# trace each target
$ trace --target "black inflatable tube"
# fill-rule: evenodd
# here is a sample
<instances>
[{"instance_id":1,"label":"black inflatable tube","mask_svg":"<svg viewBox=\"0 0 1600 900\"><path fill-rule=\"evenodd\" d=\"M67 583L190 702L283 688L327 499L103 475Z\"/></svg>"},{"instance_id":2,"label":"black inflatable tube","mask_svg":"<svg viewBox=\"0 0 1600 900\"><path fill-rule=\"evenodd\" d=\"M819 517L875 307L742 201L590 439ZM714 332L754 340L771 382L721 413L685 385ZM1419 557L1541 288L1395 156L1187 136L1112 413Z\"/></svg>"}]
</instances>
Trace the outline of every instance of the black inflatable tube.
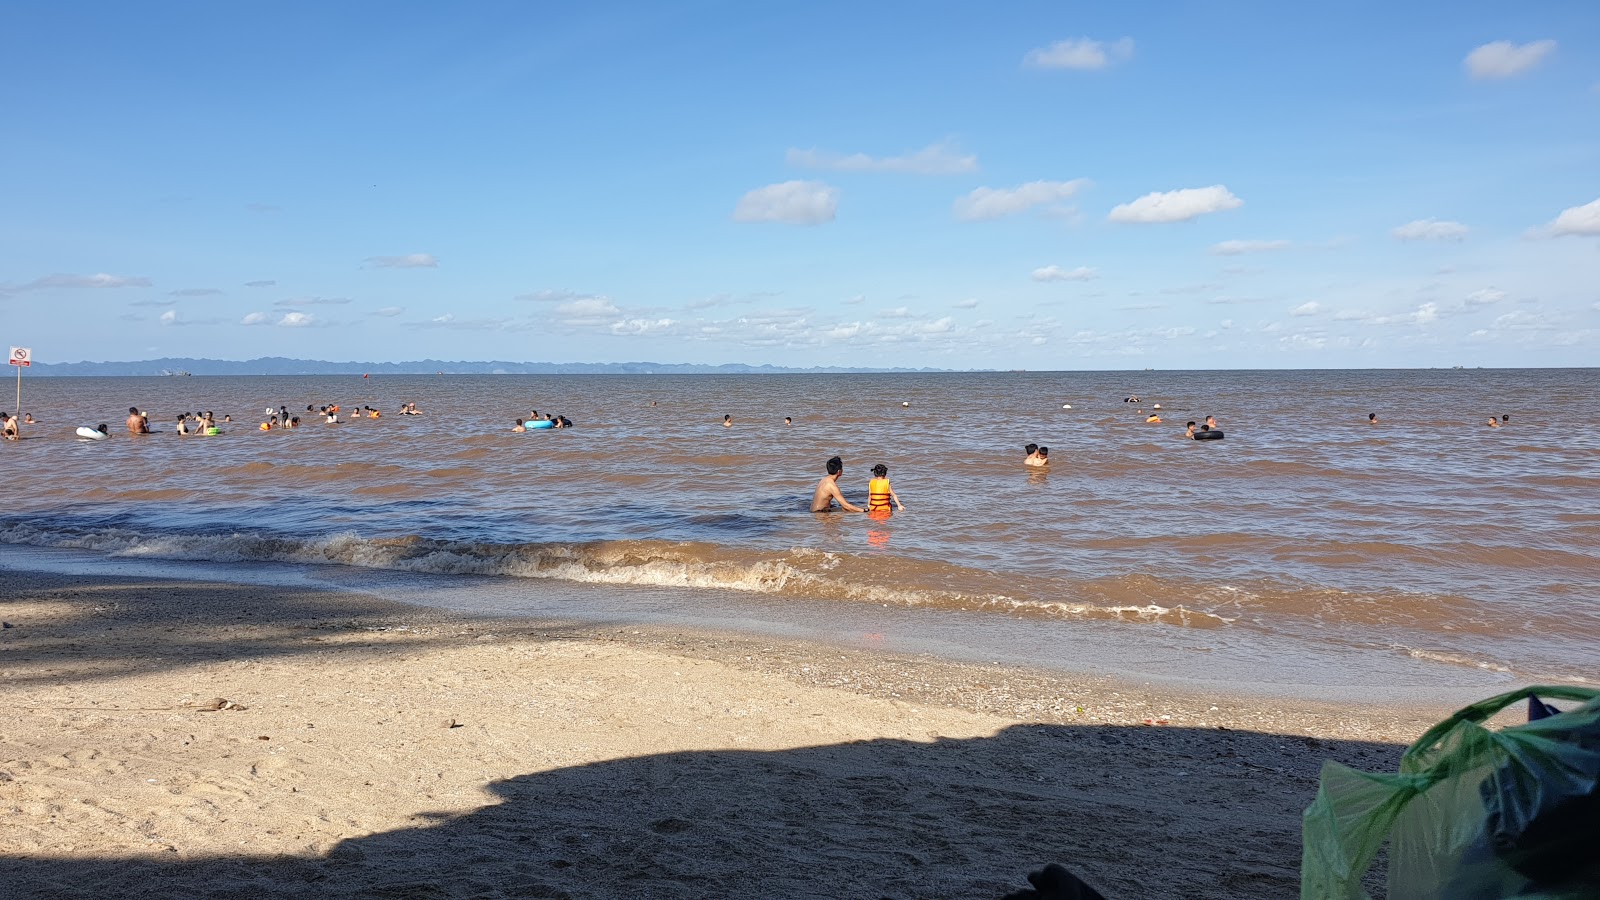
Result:
<instances>
[{"instance_id":1,"label":"black inflatable tube","mask_svg":"<svg viewBox=\"0 0 1600 900\"><path fill-rule=\"evenodd\" d=\"M1219 440L1224 439L1224 433L1219 430L1213 430L1209 431L1198 431L1193 434L1193 440Z\"/></svg>"}]
</instances>

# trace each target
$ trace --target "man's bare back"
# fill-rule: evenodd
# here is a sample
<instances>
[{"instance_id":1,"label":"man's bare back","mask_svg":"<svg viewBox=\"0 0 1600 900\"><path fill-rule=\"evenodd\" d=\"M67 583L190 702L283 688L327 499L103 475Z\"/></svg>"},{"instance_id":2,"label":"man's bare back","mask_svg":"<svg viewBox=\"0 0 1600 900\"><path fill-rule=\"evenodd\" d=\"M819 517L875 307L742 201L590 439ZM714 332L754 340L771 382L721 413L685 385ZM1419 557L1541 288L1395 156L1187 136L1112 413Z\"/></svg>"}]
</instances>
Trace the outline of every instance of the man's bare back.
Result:
<instances>
[{"instance_id":1,"label":"man's bare back","mask_svg":"<svg viewBox=\"0 0 1600 900\"><path fill-rule=\"evenodd\" d=\"M838 475L826 475L817 485L811 505L811 512L826 512L831 510L834 502L837 501L840 507L846 511L861 512L861 508L851 504L844 498L837 485Z\"/></svg>"}]
</instances>

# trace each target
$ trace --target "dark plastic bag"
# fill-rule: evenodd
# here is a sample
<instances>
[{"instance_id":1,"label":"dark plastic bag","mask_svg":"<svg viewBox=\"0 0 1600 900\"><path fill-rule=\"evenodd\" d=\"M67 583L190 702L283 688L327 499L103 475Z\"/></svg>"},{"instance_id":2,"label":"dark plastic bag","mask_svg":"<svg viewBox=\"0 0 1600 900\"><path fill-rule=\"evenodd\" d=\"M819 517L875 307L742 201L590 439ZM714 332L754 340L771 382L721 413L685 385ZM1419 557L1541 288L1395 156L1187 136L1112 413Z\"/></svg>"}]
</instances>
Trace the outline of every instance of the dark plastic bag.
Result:
<instances>
[{"instance_id":1,"label":"dark plastic bag","mask_svg":"<svg viewBox=\"0 0 1600 900\"><path fill-rule=\"evenodd\" d=\"M1432 728L1405 751L1398 774L1361 773L1332 761L1324 763L1319 792L1303 817L1302 900L1360 900L1367 896L1360 882L1386 838L1389 842L1388 897L1424 900L1492 900L1510 898L1600 898L1600 791L1600 691L1570 686L1538 686L1507 693L1469 706ZM1481 724L1508 705L1533 696L1582 702L1568 711L1495 732Z\"/></svg>"}]
</instances>

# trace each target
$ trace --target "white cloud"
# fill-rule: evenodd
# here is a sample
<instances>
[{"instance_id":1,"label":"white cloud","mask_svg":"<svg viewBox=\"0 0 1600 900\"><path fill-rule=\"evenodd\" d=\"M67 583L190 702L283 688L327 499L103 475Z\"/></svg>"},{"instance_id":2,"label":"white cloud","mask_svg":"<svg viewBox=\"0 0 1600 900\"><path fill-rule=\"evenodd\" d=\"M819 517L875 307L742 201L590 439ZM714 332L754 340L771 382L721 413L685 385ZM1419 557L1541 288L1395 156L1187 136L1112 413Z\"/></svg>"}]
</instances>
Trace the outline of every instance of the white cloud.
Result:
<instances>
[{"instance_id":1,"label":"white cloud","mask_svg":"<svg viewBox=\"0 0 1600 900\"><path fill-rule=\"evenodd\" d=\"M149 278L136 276L121 276L102 273L91 275L63 274L60 273L42 277L23 285L7 287L0 287L0 292L19 292L35 290L68 288L101 289L132 287L149 287L153 284Z\"/></svg>"},{"instance_id":2,"label":"white cloud","mask_svg":"<svg viewBox=\"0 0 1600 900\"><path fill-rule=\"evenodd\" d=\"M611 333L618 335L639 335L670 330L678 323L674 320L669 318L649 319L633 318L614 322L610 327Z\"/></svg>"},{"instance_id":3,"label":"white cloud","mask_svg":"<svg viewBox=\"0 0 1600 900\"><path fill-rule=\"evenodd\" d=\"M257 280L244 283L244 287L257 288L273 287L277 285L276 280Z\"/></svg>"},{"instance_id":4,"label":"white cloud","mask_svg":"<svg viewBox=\"0 0 1600 900\"><path fill-rule=\"evenodd\" d=\"M1317 315L1324 310L1321 304L1316 301L1310 301L1296 307L1289 312L1291 316L1301 317Z\"/></svg>"},{"instance_id":5,"label":"white cloud","mask_svg":"<svg viewBox=\"0 0 1600 900\"><path fill-rule=\"evenodd\" d=\"M312 325L317 323L316 317L311 314L300 312L288 312L280 319L277 324L283 327L303 327Z\"/></svg>"},{"instance_id":6,"label":"white cloud","mask_svg":"<svg viewBox=\"0 0 1600 900\"><path fill-rule=\"evenodd\" d=\"M1217 243L1210 248L1210 253L1223 256L1230 256L1272 251L1286 248L1292 245L1289 240L1229 240Z\"/></svg>"},{"instance_id":7,"label":"white cloud","mask_svg":"<svg viewBox=\"0 0 1600 900\"><path fill-rule=\"evenodd\" d=\"M774 184L750 191L740 199L733 214L734 221L753 223L772 222L803 225L815 225L833 221L836 215L839 193L837 189L821 182L796 180Z\"/></svg>"},{"instance_id":8,"label":"white cloud","mask_svg":"<svg viewBox=\"0 0 1600 900\"><path fill-rule=\"evenodd\" d=\"M940 142L910 154L893 157L874 157L861 153L847 155L815 150L788 149L786 159L789 165L803 168L863 172L890 172L926 175L946 175L976 172L978 168L977 156L970 154L963 154L948 142Z\"/></svg>"},{"instance_id":9,"label":"white cloud","mask_svg":"<svg viewBox=\"0 0 1600 900\"><path fill-rule=\"evenodd\" d=\"M592 326L609 324L622 314L622 310L607 297L586 297L558 305L554 311L561 322L570 326Z\"/></svg>"},{"instance_id":10,"label":"white cloud","mask_svg":"<svg viewBox=\"0 0 1600 900\"><path fill-rule=\"evenodd\" d=\"M974 309L979 305L979 301L975 298L966 298L951 305L958 309Z\"/></svg>"},{"instance_id":11,"label":"white cloud","mask_svg":"<svg viewBox=\"0 0 1600 900\"><path fill-rule=\"evenodd\" d=\"M321 297L313 296L307 297L292 298L276 301L274 306L295 308L314 305L344 305L352 302L350 298L334 297Z\"/></svg>"},{"instance_id":12,"label":"white cloud","mask_svg":"<svg viewBox=\"0 0 1600 900\"><path fill-rule=\"evenodd\" d=\"M1128 60L1133 55L1134 43L1130 37L1111 42L1103 42L1087 38L1077 38L1057 41L1044 48L1037 48L1028 52L1024 59L1024 66L1047 69L1096 70L1105 68L1114 63Z\"/></svg>"},{"instance_id":13,"label":"white cloud","mask_svg":"<svg viewBox=\"0 0 1600 900\"><path fill-rule=\"evenodd\" d=\"M867 299L865 295L856 295L842 302L846 305L859 305L865 303L866 299Z\"/></svg>"},{"instance_id":14,"label":"white cloud","mask_svg":"<svg viewBox=\"0 0 1600 900\"><path fill-rule=\"evenodd\" d=\"M1238 208L1244 203L1221 184L1208 187L1149 193L1131 202L1114 207L1108 217L1108 221L1128 223L1166 223L1184 221L1206 214Z\"/></svg>"},{"instance_id":15,"label":"white cloud","mask_svg":"<svg viewBox=\"0 0 1600 900\"><path fill-rule=\"evenodd\" d=\"M1494 288L1484 288L1468 294L1464 302L1467 307L1471 308L1491 305L1499 302L1507 296L1505 292Z\"/></svg>"},{"instance_id":16,"label":"white cloud","mask_svg":"<svg viewBox=\"0 0 1600 900\"><path fill-rule=\"evenodd\" d=\"M178 318L176 310L167 310L160 315L159 320L163 325L171 325L176 323Z\"/></svg>"},{"instance_id":17,"label":"white cloud","mask_svg":"<svg viewBox=\"0 0 1600 900\"><path fill-rule=\"evenodd\" d=\"M904 319L915 318L919 315L906 306L893 308L884 310L879 314L883 317L890 319Z\"/></svg>"},{"instance_id":18,"label":"white cloud","mask_svg":"<svg viewBox=\"0 0 1600 900\"><path fill-rule=\"evenodd\" d=\"M1061 204L1090 183L1085 178L1068 181L1035 181L1011 189L979 188L954 203L955 216L964 221L979 221L996 219L1024 212L1035 207Z\"/></svg>"},{"instance_id":19,"label":"white cloud","mask_svg":"<svg viewBox=\"0 0 1600 900\"><path fill-rule=\"evenodd\" d=\"M1575 235L1600 235L1600 198L1585 205L1572 207L1563 211L1543 229L1544 233L1552 236Z\"/></svg>"},{"instance_id":20,"label":"white cloud","mask_svg":"<svg viewBox=\"0 0 1600 900\"><path fill-rule=\"evenodd\" d=\"M241 325L252 326L266 324L271 320L265 312L251 312L244 316L241 321Z\"/></svg>"},{"instance_id":21,"label":"white cloud","mask_svg":"<svg viewBox=\"0 0 1600 900\"><path fill-rule=\"evenodd\" d=\"M415 253L399 256L379 256L369 257L364 260L364 266L375 268L438 268L438 260L434 255L427 253Z\"/></svg>"},{"instance_id":22,"label":"white cloud","mask_svg":"<svg viewBox=\"0 0 1600 900\"><path fill-rule=\"evenodd\" d=\"M581 299L597 298L599 295L560 289L543 289L541 290L516 296L514 299L522 301L563 303Z\"/></svg>"},{"instance_id":23,"label":"white cloud","mask_svg":"<svg viewBox=\"0 0 1600 900\"><path fill-rule=\"evenodd\" d=\"M1041 282L1082 281L1094 280L1098 276L1098 270L1092 267L1080 266L1067 271L1056 265L1050 265L1032 270L1031 276L1033 280Z\"/></svg>"},{"instance_id":24,"label":"white cloud","mask_svg":"<svg viewBox=\"0 0 1600 900\"><path fill-rule=\"evenodd\" d=\"M1433 302L1422 303L1414 312L1404 314L1370 317L1362 320L1365 324L1378 325L1423 325L1432 323L1439 318L1440 310L1438 304Z\"/></svg>"},{"instance_id":25,"label":"white cloud","mask_svg":"<svg viewBox=\"0 0 1600 900\"><path fill-rule=\"evenodd\" d=\"M383 317L395 317L405 313L405 307L393 306L388 306L371 311L371 315Z\"/></svg>"},{"instance_id":26,"label":"white cloud","mask_svg":"<svg viewBox=\"0 0 1600 900\"><path fill-rule=\"evenodd\" d=\"M1467 55L1463 63L1474 79L1498 79L1511 77L1522 73L1534 67L1556 49L1555 40L1541 40L1519 45L1506 41L1498 41L1478 46Z\"/></svg>"},{"instance_id":27,"label":"white cloud","mask_svg":"<svg viewBox=\"0 0 1600 900\"><path fill-rule=\"evenodd\" d=\"M1460 241L1464 239L1471 229L1458 222L1429 219L1416 220L1393 229L1391 233L1394 238L1404 241L1437 240Z\"/></svg>"}]
</instances>

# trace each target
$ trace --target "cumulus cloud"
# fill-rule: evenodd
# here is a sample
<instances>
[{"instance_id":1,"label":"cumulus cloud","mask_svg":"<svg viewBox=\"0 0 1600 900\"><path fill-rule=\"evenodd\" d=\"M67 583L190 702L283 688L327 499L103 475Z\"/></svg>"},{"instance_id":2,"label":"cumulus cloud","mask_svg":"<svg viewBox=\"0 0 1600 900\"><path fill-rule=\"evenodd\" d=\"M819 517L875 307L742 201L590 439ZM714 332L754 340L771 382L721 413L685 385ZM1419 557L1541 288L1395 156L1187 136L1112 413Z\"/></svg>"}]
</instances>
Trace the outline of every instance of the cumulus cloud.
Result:
<instances>
[{"instance_id":1,"label":"cumulus cloud","mask_svg":"<svg viewBox=\"0 0 1600 900\"><path fill-rule=\"evenodd\" d=\"M1393 229L1391 233L1394 238L1405 241L1437 240L1462 241L1471 230L1461 223L1430 218L1416 220Z\"/></svg>"},{"instance_id":2,"label":"cumulus cloud","mask_svg":"<svg viewBox=\"0 0 1600 900\"><path fill-rule=\"evenodd\" d=\"M1572 207L1563 211L1550 223L1542 229L1542 233L1552 236L1577 235L1584 236L1600 235L1600 198L1585 205Z\"/></svg>"},{"instance_id":3,"label":"cumulus cloud","mask_svg":"<svg viewBox=\"0 0 1600 900\"><path fill-rule=\"evenodd\" d=\"M976 155L962 153L948 142L940 142L910 154L887 157L873 157L863 153L843 154L814 150L789 149L785 157L789 165L803 168L860 172L889 172L925 175L948 175L974 172L979 169Z\"/></svg>"},{"instance_id":4,"label":"cumulus cloud","mask_svg":"<svg viewBox=\"0 0 1600 900\"><path fill-rule=\"evenodd\" d=\"M1068 270L1063 269L1056 265L1050 265L1033 270L1031 274L1032 279L1039 282L1084 281L1092 280L1098 276L1098 270L1092 267L1081 266Z\"/></svg>"},{"instance_id":5,"label":"cumulus cloud","mask_svg":"<svg viewBox=\"0 0 1600 900\"><path fill-rule=\"evenodd\" d=\"M264 312L252 312L245 315L241 320L241 324L247 326L253 326L266 324L270 321L270 317Z\"/></svg>"},{"instance_id":6,"label":"cumulus cloud","mask_svg":"<svg viewBox=\"0 0 1600 900\"><path fill-rule=\"evenodd\" d=\"M1303 317L1316 315L1324 310L1322 305L1316 301L1310 301L1296 307L1290 311L1290 316Z\"/></svg>"},{"instance_id":7,"label":"cumulus cloud","mask_svg":"<svg viewBox=\"0 0 1600 900\"><path fill-rule=\"evenodd\" d=\"M273 287L277 285L276 280L257 280L244 283L243 287L260 288Z\"/></svg>"},{"instance_id":8,"label":"cumulus cloud","mask_svg":"<svg viewBox=\"0 0 1600 900\"><path fill-rule=\"evenodd\" d=\"M1462 62L1473 78L1482 80L1508 78L1522 73L1535 67L1556 49L1555 40L1540 40L1520 45L1507 41L1498 41L1485 44L1473 49Z\"/></svg>"},{"instance_id":9,"label":"cumulus cloud","mask_svg":"<svg viewBox=\"0 0 1600 900\"><path fill-rule=\"evenodd\" d=\"M1033 68L1083 70L1097 70L1131 58L1135 44L1130 37L1111 42L1103 42L1087 38L1076 38L1057 41L1046 47L1031 50L1024 56L1024 65Z\"/></svg>"},{"instance_id":10,"label":"cumulus cloud","mask_svg":"<svg viewBox=\"0 0 1600 900\"><path fill-rule=\"evenodd\" d=\"M417 268L438 268L438 260L433 254L425 253L413 253L399 256L375 256L366 258L363 262L364 267L377 268L398 268L402 269Z\"/></svg>"},{"instance_id":11,"label":"cumulus cloud","mask_svg":"<svg viewBox=\"0 0 1600 900\"><path fill-rule=\"evenodd\" d=\"M1434 302L1422 303L1416 310L1409 313L1393 315L1374 316L1362 320L1365 324L1378 325L1424 325L1437 321L1440 315L1440 309L1438 304Z\"/></svg>"},{"instance_id":12,"label":"cumulus cloud","mask_svg":"<svg viewBox=\"0 0 1600 900\"><path fill-rule=\"evenodd\" d=\"M1490 305L1500 302L1507 296L1505 292L1494 288L1484 288L1468 294L1464 301L1465 306L1472 308Z\"/></svg>"},{"instance_id":13,"label":"cumulus cloud","mask_svg":"<svg viewBox=\"0 0 1600 900\"><path fill-rule=\"evenodd\" d=\"M794 180L765 186L746 193L739 201L733 214L734 221L750 223L778 223L802 225L815 225L833 221L836 216L839 194L838 190L822 182Z\"/></svg>"},{"instance_id":14,"label":"cumulus cloud","mask_svg":"<svg viewBox=\"0 0 1600 900\"><path fill-rule=\"evenodd\" d=\"M966 298L951 305L958 309L974 309L979 305L979 301L975 298Z\"/></svg>"},{"instance_id":15,"label":"cumulus cloud","mask_svg":"<svg viewBox=\"0 0 1600 900\"><path fill-rule=\"evenodd\" d=\"M612 323L609 330L612 334L621 335L640 335L665 332L673 329L678 323L670 318L647 319L641 318L631 318L617 321Z\"/></svg>"},{"instance_id":16,"label":"cumulus cloud","mask_svg":"<svg viewBox=\"0 0 1600 900\"><path fill-rule=\"evenodd\" d=\"M1220 242L1210 247L1210 253L1222 256L1231 256L1272 251L1286 248L1292 245L1289 240L1229 240Z\"/></svg>"},{"instance_id":17,"label":"cumulus cloud","mask_svg":"<svg viewBox=\"0 0 1600 900\"><path fill-rule=\"evenodd\" d=\"M1061 205L1090 183L1085 178L1068 181L1036 181L1008 189L981 187L956 201L954 206L955 216L964 221L976 221L991 220L1021 213L1040 206L1053 207Z\"/></svg>"},{"instance_id":18,"label":"cumulus cloud","mask_svg":"<svg viewBox=\"0 0 1600 900\"><path fill-rule=\"evenodd\" d=\"M390 318L398 316L406 312L405 307L395 306L387 306L371 311L370 315Z\"/></svg>"},{"instance_id":19,"label":"cumulus cloud","mask_svg":"<svg viewBox=\"0 0 1600 900\"><path fill-rule=\"evenodd\" d=\"M160 315L159 320L162 325L171 325L177 323L178 315L176 310L167 310Z\"/></svg>"},{"instance_id":20,"label":"cumulus cloud","mask_svg":"<svg viewBox=\"0 0 1600 900\"><path fill-rule=\"evenodd\" d=\"M557 318L564 324L572 326L588 326L609 324L624 313L610 298L600 297L586 297L558 305L555 310Z\"/></svg>"},{"instance_id":21,"label":"cumulus cloud","mask_svg":"<svg viewBox=\"0 0 1600 900\"><path fill-rule=\"evenodd\" d=\"M1191 220L1201 215L1238 208L1244 203L1221 184L1208 187L1176 190L1168 192L1153 192L1128 203L1115 206L1107 217L1109 221L1127 223L1167 223Z\"/></svg>"}]
</instances>

